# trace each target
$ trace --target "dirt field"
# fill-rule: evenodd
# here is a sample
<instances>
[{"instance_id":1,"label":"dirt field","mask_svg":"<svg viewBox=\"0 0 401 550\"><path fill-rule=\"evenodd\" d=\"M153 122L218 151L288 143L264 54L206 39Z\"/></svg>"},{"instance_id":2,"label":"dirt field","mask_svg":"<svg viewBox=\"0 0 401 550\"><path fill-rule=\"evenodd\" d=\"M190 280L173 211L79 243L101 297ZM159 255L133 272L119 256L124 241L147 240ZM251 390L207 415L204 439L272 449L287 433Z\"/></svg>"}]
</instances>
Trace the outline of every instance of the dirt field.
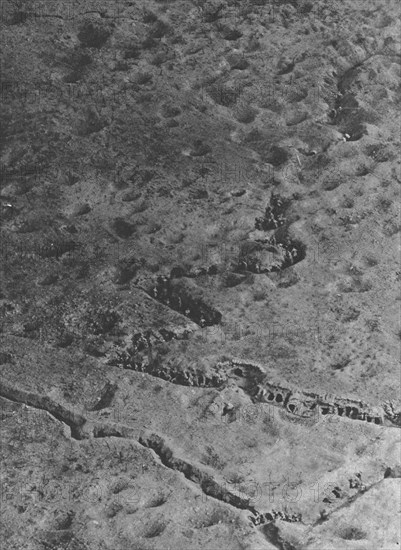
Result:
<instances>
[{"instance_id":1,"label":"dirt field","mask_svg":"<svg viewBox=\"0 0 401 550\"><path fill-rule=\"evenodd\" d=\"M305 0L86 0L5 0L1 6L0 261L0 382L1 520L3 545L9 550L396 550L401 546L400 249L400 76L401 32L399 4L394 0L311 1Z\"/></svg>"}]
</instances>

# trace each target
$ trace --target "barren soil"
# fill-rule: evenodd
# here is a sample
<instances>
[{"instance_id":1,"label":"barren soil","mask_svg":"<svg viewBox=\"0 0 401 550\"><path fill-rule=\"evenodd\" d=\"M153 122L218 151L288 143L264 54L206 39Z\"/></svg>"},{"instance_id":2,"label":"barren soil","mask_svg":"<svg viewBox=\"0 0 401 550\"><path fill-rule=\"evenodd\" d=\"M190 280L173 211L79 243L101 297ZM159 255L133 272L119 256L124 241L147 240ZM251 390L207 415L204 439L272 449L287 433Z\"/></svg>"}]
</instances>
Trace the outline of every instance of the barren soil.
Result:
<instances>
[{"instance_id":1,"label":"barren soil","mask_svg":"<svg viewBox=\"0 0 401 550\"><path fill-rule=\"evenodd\" d=\"M289 0L72 0L4 0L1 10L0 257L0 383L1 519L3 547L13 550L274 550L393 550L401 546L400 251L400 9L396 0Z\"/></svg>"}]
</instances>

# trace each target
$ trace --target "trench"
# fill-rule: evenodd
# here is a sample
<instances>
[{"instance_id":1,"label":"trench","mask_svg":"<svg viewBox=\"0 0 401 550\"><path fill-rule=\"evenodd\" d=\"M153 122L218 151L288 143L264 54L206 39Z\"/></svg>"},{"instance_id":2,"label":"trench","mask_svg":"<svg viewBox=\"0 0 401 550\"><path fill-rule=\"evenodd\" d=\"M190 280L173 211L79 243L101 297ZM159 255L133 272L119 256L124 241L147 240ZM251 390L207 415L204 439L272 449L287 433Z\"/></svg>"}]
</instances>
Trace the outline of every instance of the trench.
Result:
<instances>
[{"instance_id":1,"label":"trench","mask_svg":"<svg viewBox=\"0 0 401 550\"><path fill-rule=\"evenodd\" d=\"M209 473L188 461L175 455L174 451L160 435L145 430L138 436L131 427L118 423L110 423L89 420L86 416L70 407L61 404L49 397L13 387L10 383L0 381L0 397L19 404L25 404L34 408L45 411L57 420L70 428L71 438L78 441L94 438L103 438L116 437L125 439L152 451L158 458L164 467L182 473L184 477L199 487L205 495L229 505L238 510L251 512L248 519L255 528L259 528L267 540L278 548L286 548L286 541L282 540L275 525L276 520L288 522L302 522L302 515L273 510L261 513L251 504L252 497L245 497L234 493L220 483ZM359 491L330 513L326 518L338 510L349 506L358 498L383 480L379 480L368 487L363 491ZM281 387L274 400L276 404L281 404L288 400L283 398L283 392ZM318 525L326 520L319 518L312 526ZM234 362L234 366L240 364L242 374L245 364ZM252 363L245 366L252 367Z\"/></svg>"},{"instance_id":2,"label":"trench","mask_svg":"<svg viewBox=\"0 0 401 550\"><path fill-rule=\"evenodd\" d=\"M268 542L273 545L279 550L297 550L298 547L295 546L291 543L283 538L280 533L279 529L276 525L271 523L263 526L262 532Z\"/></svg>"},{"instance_id":3,"label":"trench","mask_svg":"<svg viewBox=\"0 0 401 550\"><path fill-rule=\"evenodd\" d=\"M117 358L109 361L108 365L120 368L145 373L152 377L161 379L174 384L190 387L217 388L221 388L226 381L226 375L217 371L206 372L180 363L172 365L165 364L156 356L151 358L150 347L148 357L142 357L129 349L121 352L117 352Z\"/></svg>"},{"instance_id":4,"label":"trench","mask_svg":"<svg viewBox=\"0 0 401 550\"><path fill-rule=\"evenodd\" d=\"M91 422L82 414L60 404L49 397L15 388L3 381L0 386L0 397L18 404L24 404L48 413L58 421L70 428L72 440L80 441L91 438L100 438L117 437L133 441L144 448L152 450L166 468L180 472L189 480L198 486L205 495L230 505L238 510L246 510L251 512L250 520L252 525L257 525L255 518L268 514L261 514L250 504L251 498L245 498L230 491L215 480L213 476L187 461L175 456L173 451L160 436L154 433L144 432L137 439L133 429L126 425L97 422ZM277 517L274 511L270 515Z\"/></svg>"},{"instance_id":5,"label":"trench","mask_svg":"<svg viewBox=\"0 0 401 550\"><path fill-rule=\"evenodd\" d=\"M357 141L367 134L367 124L370 120L368 113L361 106L354 92L351 91L354 78L357 76L357 71L367 62L376 56L399 57L400 53L380 51L369 55L355 64L338 77L337 84L337 97L334 108L329 116L332 120L332 124L336 125L343 134L347 136L347 141Z\"/></svg>"},{"instance_id":6,"label":"trench","mask_svg":"<svg viewBox=\"0 0 401 550\"><path fill-rule=\"evenodd\" d=\"M348 508L357 500L363 495L364 495L370 491L375 487L381 483L384 479L380 479L367 487L363 491L359 491L353 495L348 497L345 501L330 512L325 519L320 518L314 522L310 527L313 528L320 525L326 521L334 514L340 510L345 509L343 508Z\"/></svg>"},{"instance_id":7,"label":"trench","mask_svg":"<svg viewBox=\"0 0 401 550\"><path fill-rule=\"evenodd\" d=\"M0 397L4 398L18 404L24 404L48 413L59 422L69 427L72 439L79 441L93 437L97 438L102 437L129 437L133 434L133 430L128 426L117 424L107 423L96 421L92 422L85 417L82 413L77 411L72 408L62 405L46 395L42 395L15 388L2 380L0 383Z\"/></svg>"},{"instance_id":8,"label":"trench","mask_svg":"<svg viewBox=\"0 0 401 550\"><path fill-rule=\"evenodd\" d=\"M234 494L226 488L222 487L211 475L203 471L189 462L175 456L172 450L161 437L153 433L144 432L139 438L139 442L142 446L152 449L159 458L163 465L170 469L176 470L182 473L189 480L199 485L204 494L226 503L240 510L247 510L256 516L257 512L256 509L250 505L250 500Z\"/></svg>"},{"instance_id":9,"label":"trench","mask_svg":"<svg viewBox=\"0 0 401 550\"><path fill-rule=\"evenodd\" d=\"M154 287L148 290L147 294L153 298L188 318L202 328L206 326L212 326L220 323L222 319L222 314L210 304L206 303L201 289L189 279L192 284L184 284L185 278L176 279L165 277L159 277Z\"/></svg>"},{"instance_id":10,"label":"trench","mask_svg":"<svg viewBox=\"0 0 401 550\"><path fill-rule=\"evenodd\" d=\"M36 409L46 411L57 420L70 428L71 438L78 440L83 439L82 434L82 428L86 422L86 418L79 413L56 402L47 396L44 396L23 390L15 388L3 381L0 381L0 396L18 404L24 404L32 407Z\"/></svg>"},{"instance_id":11,"label":"trench","mask_svg":"<svg viewBox=\"0 0 401 550\"><path fill-rule=\"evenodd\" d=\"M330 400L324 395L314 394L270 384L265 378L265 373L260 365L236 359L230 361L219 363L209 372L191 368L186 365L167 365L160 361L150 362L146 360L136 360L134 355L130 356L127 352L119 353L119 358L109 363L110 365L139 372L144 372L153 377L162 379L171 383L186 386L222 388L230 378L250 396L253 401L264 402L285 409L288 414L300 417L309 418L313 416L319 420L324 416L336 415L345 418L387 427L401 427L401 422L396 414L391 415L385 408L371 406L356 400L335 396Z\"/></svg>"},{"instance_id":12,"label":"trench","mask_svg":"<svg viewBox=\"0 0 401 550\"><path fill-rule=\"evenodd\" d=\"M318 421L320 416L336 415L351 420L360 421L380 426L401 428L397 414L392 414L384 407L375 407L363 402L343 397L322 395L304 392L300 389L294 390L271 384L265 380L258 384L254 391L250 395L253 400L267 403L285 409L287 413L296 416L306 418L310 418L314 416Z\"/></svg>"}]
</instances>

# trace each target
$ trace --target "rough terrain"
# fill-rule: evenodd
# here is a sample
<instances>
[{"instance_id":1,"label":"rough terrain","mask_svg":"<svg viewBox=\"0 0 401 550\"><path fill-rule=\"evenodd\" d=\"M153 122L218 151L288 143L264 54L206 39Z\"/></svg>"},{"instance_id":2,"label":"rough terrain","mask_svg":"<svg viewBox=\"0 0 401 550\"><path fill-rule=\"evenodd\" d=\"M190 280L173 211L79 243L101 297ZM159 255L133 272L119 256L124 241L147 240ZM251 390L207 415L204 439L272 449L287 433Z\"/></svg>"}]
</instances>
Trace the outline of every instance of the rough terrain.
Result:
<instances>
[{"instance_id":1,"label":"rough terrain","mask_svg":"<svg viewBox=\"0 0 401 550\"><path fill-rule=\"evenodd\" d=\"M21 550L173 549L392 550L401 545L400 252L400 76L401 36L399 4L394 1L223 0L75 1L5 0L1 6L0 277L1 526L6 548Z\"/></svg>"}]
</instances>

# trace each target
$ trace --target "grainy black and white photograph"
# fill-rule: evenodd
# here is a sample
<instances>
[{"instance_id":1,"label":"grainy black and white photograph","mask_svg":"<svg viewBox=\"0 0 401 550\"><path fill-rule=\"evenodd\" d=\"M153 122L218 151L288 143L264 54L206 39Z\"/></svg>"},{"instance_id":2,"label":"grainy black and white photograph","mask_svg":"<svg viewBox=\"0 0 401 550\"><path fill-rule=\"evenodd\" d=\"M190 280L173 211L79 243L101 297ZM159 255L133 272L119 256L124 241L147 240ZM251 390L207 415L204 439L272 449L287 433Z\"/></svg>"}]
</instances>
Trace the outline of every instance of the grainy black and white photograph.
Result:
<instances>
[{"instance_id":1,"label":"grainy black and white photograph","mask_svg":"<svg viewBox=\"0 0 401 550\"><path fill-rule=\"evenodd\" d=\"M401 126L401 5L394 0L0 0L0 456L0 541L6 550L401 550L401 284L400 242Z\"/></svg>"}]
</instances>

